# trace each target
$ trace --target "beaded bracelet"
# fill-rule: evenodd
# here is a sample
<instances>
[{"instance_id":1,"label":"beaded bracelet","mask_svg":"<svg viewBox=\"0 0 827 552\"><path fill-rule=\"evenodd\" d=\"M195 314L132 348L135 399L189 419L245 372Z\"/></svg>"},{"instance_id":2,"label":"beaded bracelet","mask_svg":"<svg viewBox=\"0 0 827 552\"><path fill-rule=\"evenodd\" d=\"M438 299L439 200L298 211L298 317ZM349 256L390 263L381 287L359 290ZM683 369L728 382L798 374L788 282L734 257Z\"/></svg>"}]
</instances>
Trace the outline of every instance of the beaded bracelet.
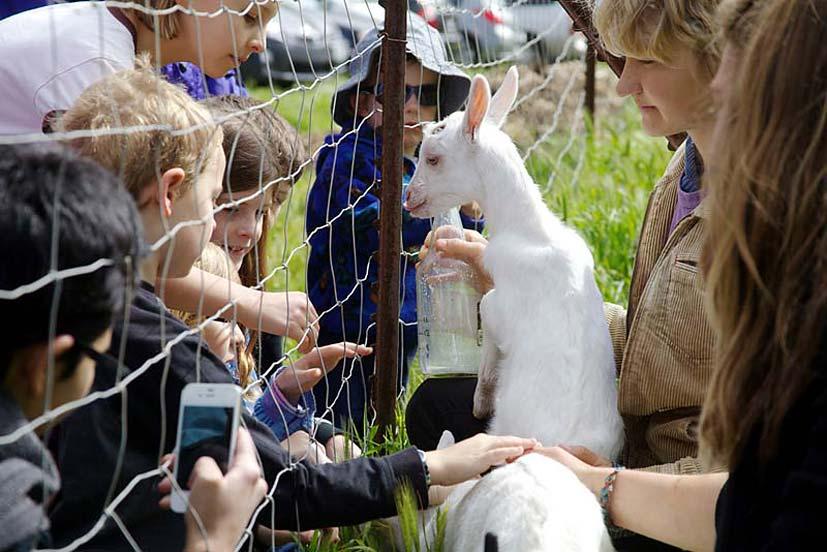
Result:
<instances>
[{"instance_id":1,"label":"beaded bracelet","mask_svg":"<svg viewBox=\"0 0 827 552\"><path fill-rule=\"evenodd\" d=\"M615 480L619 472L623 470L624 466L614 465L613 471L605 478L604 483L600 491L598 500L607 526L612 526L613 524L610 517L609 508L609 501L614 488Z\"/></svg>"}]
</instances>

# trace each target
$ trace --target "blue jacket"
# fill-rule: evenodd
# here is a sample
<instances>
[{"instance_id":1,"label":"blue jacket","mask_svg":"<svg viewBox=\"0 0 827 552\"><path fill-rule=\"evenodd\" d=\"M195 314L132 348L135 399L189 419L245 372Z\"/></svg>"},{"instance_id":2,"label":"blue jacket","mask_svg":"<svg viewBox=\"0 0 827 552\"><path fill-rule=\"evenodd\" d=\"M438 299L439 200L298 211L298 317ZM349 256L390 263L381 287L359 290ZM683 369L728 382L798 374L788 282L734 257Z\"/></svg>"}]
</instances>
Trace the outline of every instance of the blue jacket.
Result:
<instances>
[{"instance_id":1,"label":"blue jacket","mask_svg":"<svg viewBox=\"0 0 827 552\"><path fill-rule=\"evenodd\" d=\"M311 247L307 272L309 297L318 312L326 311L339 301L343 302L342 308L335 308L321 318L322 332L349 341L373 343L375 331L366 339L366 330L373 321L379 294L372 287L378 278L378 264L374 256L379 247L379 201L377 183L381 178L382 137L365 123L355 131L347 127L337 134L327 136L318 156L315 181L310 191L306 212L306 227ZM404 324L404 347L406 356L412 355L416 347L416 302L415 255L431 228L429 219L415 219L403 209L402 220L402 245L400 294L401 300L400 317ZM405 157L402 198L415 169L414 160ZM462 215L463 226L482 230L483 222ZM342 336L342 322L346 331ZM362 286L354 291L361 280Z\"/></svg>"}]
</instances>

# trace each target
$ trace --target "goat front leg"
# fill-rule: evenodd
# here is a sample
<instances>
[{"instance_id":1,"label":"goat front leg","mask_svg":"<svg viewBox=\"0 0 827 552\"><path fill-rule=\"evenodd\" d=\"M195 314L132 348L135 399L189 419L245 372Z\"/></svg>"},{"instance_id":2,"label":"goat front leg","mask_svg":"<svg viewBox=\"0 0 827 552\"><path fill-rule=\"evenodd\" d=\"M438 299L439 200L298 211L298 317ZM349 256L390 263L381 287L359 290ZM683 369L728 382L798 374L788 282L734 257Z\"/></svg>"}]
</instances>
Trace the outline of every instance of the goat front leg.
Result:
<instances>
[{"instance_id":1,"label":"goat front leg","mask_svg":"<svg viewBox=\"0 0 827 552\"><path fill-rule=\"evenodd\" d=\"M493 415L494 410L497 375L497 367L499 363L499 353L496 336L493 330L493 321L490 304L495 290L490 290L482 299L480 303L480 312L483 335L482 354L477 383L474 394L473 415L478 419L484 419Z\"/></svg>"}]
</instances>

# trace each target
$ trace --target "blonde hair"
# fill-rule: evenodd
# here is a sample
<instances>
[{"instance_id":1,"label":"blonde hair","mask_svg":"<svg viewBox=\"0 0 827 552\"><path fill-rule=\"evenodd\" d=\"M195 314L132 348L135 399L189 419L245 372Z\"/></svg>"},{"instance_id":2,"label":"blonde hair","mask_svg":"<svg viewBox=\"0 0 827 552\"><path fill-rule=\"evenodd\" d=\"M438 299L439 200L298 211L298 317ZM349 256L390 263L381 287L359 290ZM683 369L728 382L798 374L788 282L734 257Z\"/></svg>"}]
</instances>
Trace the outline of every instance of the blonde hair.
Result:
<instances>
[{"instance_id":1,"label":"blonde hair","mask_svg":"<svg viewBox=\"0 0 827 552\"><path fill-rule=\"evenodd\" d=\"M717 154L709 173L709 224L707 233L705 275L713 322L718 335L716 362L701 421L701 457L734 468L743 460L766 466L778 450L783 424L791 409L799 402L823 363L823 344L827 335L827 164L823 151L827 150L827 49L823 47L824 23L827 18L827 0L774 0L761 3L753 28L721 116L726 132L717 139ZM758 459L742 457L750 438L757 445Z\"/></svg>"},{"instance_id":2,"label":"blonde hair","mask_svg":"<svg viewBox=\"0 0 827 552\"><path fill-rule=\"evenodd\" d=\"M127 189L137 201L146 186L154 185L165 171L177 167L184 170L186 180L176 189L179 196L185 193L205 168L207 159L221 146L222 130L214 124L208 111L188 96L184 90L167 82L150 69L143 58L136 68L115 73L88 87L60 120L59 129L65 131L93 130L93 136L71 139L72 146L82 154L94 160L121 178Z\"/></svg>"},{"instance_id":3,"label":"blonde hair","mask_svg":"<svg viewBox=\"0 0 827 552\"><path fill-rule=\"evenodd\" d=\"M663 0L656 2L649 0L603 0L595 10L594 23L604 45L608 51L616 55L657 61L672 66L676 60L676 52L682 47L690 50L696 55L709 80L714 76L720 57L720 51L717 40L716 11L721 0Z\"/></svg>"},{"instance_id":4,"label":"blonde hair","mask_svg":"<svg viewBox=\"0 0 827 552\"><path fill-rule=\"evenodd\" d=\"M241 283L238 273L234 269L233 262L225 250L212 242L208 242L200 257L193 266L209 273L239 284ZM252 376L255 370L255 362L251 353L243 346L235 348L238 370L239 384L245 388L249 387L254 381ZM172 313L190 327L196 327L205 321L206 316L173 309ZM260 395L254 385L246 394L246 398L253 399Z\"/></svg>"},{"instance_id":5,"label":"blonde hair","mask_svg":"<svg viewBox=\"0 0 827 552\"><path fill-rule=\"evenodd\" d=\"M161 39L167 40L177 37L179 30L179 18L182 14L178 10L167 14L160 14L156 12L176 7L176 0L144 0L140 3L151 10L151 14L138 9L134 10L136 17L145 27L158 33Z\"/></svg>"}]
</instances>

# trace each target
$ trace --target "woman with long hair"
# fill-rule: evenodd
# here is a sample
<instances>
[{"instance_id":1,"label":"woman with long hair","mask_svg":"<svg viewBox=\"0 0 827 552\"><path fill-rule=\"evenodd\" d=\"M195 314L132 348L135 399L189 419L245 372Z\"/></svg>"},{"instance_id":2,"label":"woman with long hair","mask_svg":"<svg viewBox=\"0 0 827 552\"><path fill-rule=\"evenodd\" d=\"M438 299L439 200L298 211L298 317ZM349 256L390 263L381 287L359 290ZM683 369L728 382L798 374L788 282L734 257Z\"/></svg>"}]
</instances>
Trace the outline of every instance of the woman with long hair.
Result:
<instances>
[{"instance_id":1,"label":"woman with long hair","mask_svg":"<svg viewBox=\"0 0 827 552\"><path fill-rule=\"evenodd\" d=\"M827 50L823 46L827 0L735 0L727 3L723 28L727 44L715 85L721 103L714 152L708 176L708 231L704 266L709 304L718 341L715 370L704 407L701 426L702 454L708 464L725 468L728 473L689 476L672 476L589 466L557 447L544 452L570 466L597 495L614 524L688 549L747 550L802 550L822 540L822 526L827 510L827 378L827 170Z\"/></svg>"}]
</instances>

